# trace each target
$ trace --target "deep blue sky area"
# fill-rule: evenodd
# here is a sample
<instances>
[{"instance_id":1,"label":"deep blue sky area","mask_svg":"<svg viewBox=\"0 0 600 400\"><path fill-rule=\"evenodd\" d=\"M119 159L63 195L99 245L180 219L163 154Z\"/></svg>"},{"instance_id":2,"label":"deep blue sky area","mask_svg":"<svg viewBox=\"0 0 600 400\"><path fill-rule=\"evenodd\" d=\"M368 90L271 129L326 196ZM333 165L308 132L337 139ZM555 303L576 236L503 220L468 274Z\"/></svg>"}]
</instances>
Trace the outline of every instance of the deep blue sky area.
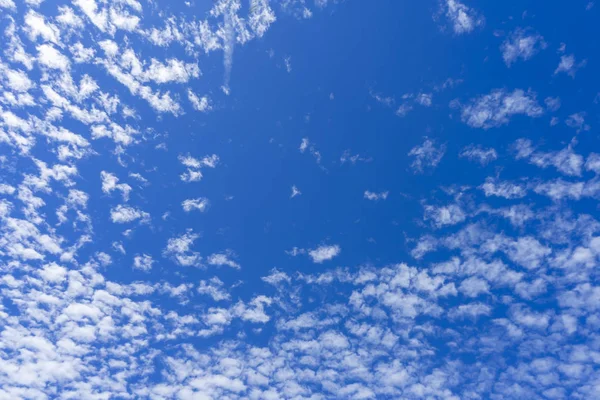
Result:
<instances>
[{"instance_id":1,"label":"deep blue sky area","mask_svg":"<svg viewBox=\"0 0 600 400\"><path fill-rule=\"evenodd\" d=\"M487 399L600 399L599 339L600 253L600 148L598 141L600 5L594 1L332 0L233 0L172 2L141 0L0 0L0 297L0 399L426 399L430 400Z\"/></svg>"}]
</instances>

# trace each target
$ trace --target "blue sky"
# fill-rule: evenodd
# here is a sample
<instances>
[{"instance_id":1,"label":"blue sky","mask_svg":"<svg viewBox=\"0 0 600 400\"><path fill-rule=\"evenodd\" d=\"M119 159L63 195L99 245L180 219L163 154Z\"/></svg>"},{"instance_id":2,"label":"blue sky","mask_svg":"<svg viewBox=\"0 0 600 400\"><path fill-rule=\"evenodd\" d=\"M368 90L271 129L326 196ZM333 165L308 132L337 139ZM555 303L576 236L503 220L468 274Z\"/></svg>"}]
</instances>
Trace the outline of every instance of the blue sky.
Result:
<instances>
[{"instance_id":1,"label":"blue sky","mask_svg":"<svg viewBox=\"0 0 600 400\"><path fill-rule=\"evenodd\" d=\"M600 398L599 341L600 255L598 109L598 6L592 2L433 0L429 1L239 0L168 2L153 0L0 0L0 280L0 399L593 399Z\"/></svg>"}]
</instances>

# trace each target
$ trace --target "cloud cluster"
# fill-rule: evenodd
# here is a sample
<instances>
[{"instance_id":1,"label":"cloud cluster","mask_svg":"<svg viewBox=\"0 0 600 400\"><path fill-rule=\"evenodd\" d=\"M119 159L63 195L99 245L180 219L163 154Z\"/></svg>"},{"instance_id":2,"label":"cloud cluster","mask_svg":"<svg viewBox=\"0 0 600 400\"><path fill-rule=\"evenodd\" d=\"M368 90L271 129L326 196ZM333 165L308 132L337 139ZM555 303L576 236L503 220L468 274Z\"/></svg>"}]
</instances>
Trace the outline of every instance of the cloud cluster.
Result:
<instances>
[{"instance_id":1,"label":"cloud cluster","mask_svg":"<svg viewBox=\"0 0 600 400\"><path fill-rule=\"evenodd\" d=\"M171 14L164 5L131 0L54 2L1 0L3 38L0 71L0 383L1 399L314 399L337 398L368 399L595 399L600 393L598 364L600 227L595 208L600 196L600 155L585 146L595 115L581 108L566 111L560 140L539 141L517 131L509 142L496 145L495 138L472 144L473 139L428 136L397 160L425 181L430 172L460 158L450 176L451 182L406 200L419 211L401 232L381 229L394 248L406 251L372 256L369 248L351 248L350 230L341 223L329 237L305 238L315 232L297 225L290 228L297 246L284 253L288 232L270 236L269 246L254 248L253 214L233 228L214 215L227 182L208 182L209 175L234 166L228 153L189 149L154 126L156 119L180 129L178 116L212 116L220 106L217 87L229 93L236 83L234 56L240 46L266 35L279 10L304 19L335 1L218 0L208 5L205 15ZM471 100L451 102L461 119L475 134L490 134L519 117L539 118L562 108L559 97L547 97L541 106L533 90L503 88L465 96ZM516 29L507 36L500 48L506 67L530 59L548 45L534 29ZM456 36L474 32L485 18L465 1L443 0L441 12ZM369 200L375 209L396 207L397 198L381 190L388 182L359 180L353 191L358 210ZM416 91L399 99L371 94L374 99L404 116L415 106L435 108L431 91ZM375 165L372 158L338 148L343 172ZM293 151L311 155L318 164L324 163L318 147L302 133L292 137ZM201 63L213 52L224 59L218 82L199 83L208 69ZM555 73L573 76L586 62L562 50ZM305 193L293 185L287 206L300 208L311 200L310 181L298 179ZM246 239L241 246L231 242L228 229ZM324 150L334 145L318 139ZM325 217L318 227L330 227Z\"/></svg>"}]
</instances>

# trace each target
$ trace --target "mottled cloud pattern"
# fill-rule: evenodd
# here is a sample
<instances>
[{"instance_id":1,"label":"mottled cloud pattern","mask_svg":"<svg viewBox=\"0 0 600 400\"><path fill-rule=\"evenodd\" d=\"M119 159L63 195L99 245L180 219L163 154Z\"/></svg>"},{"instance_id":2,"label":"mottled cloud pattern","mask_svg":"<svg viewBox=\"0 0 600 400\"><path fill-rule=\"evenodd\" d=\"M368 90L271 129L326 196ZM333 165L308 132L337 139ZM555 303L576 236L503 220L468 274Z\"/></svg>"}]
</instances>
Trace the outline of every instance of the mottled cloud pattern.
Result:
<instances>
[{"instance_id":1,"label":"mottled cloud pattern","mask_svg":"<svg viewBox=\"0 0 600 400\"><path fill-rule=\"evenodd\" d=\"M62 0L0 0L0 391L0 399L295 399L495 399L600 399L600 258L598 108L598 11L592 2L536 3L441 0L434 2L358 2L354 0L217 0L210 2Z\"/></svg>"}]
</instances>

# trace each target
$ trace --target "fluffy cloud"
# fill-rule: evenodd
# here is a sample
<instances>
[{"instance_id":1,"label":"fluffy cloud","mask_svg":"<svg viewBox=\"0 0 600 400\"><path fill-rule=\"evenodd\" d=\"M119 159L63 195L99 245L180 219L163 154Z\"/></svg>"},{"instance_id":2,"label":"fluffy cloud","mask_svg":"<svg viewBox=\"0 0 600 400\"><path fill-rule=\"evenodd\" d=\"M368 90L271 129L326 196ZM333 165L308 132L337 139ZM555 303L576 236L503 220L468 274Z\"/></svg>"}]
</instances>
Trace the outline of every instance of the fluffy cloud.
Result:
<instances>
[{"instance_id":1,"label":"fluffy cloud","mask_svg":"<svg viewBox=\"0 0 600 400\"><path fill-rule=\"evenodd\" d=\"M120 224L132 222L138 220L144 223L149 222L151 215L137 208L125 205L119 205L110 210L110 216L113 223L118 223Z\"/></svg>"},{"instance_id":2,"label":"fluffy cloud","mask_svg":"<svg viewBox=\"0 0 600 400\"><path fill-rule=\"evenodd\" d=\"M308 251L308 254L314 263L320 264L326 261L331 260L337 256L341 253L341 247L337 245L325 245Z\"/></svg>"}]
</instances>

